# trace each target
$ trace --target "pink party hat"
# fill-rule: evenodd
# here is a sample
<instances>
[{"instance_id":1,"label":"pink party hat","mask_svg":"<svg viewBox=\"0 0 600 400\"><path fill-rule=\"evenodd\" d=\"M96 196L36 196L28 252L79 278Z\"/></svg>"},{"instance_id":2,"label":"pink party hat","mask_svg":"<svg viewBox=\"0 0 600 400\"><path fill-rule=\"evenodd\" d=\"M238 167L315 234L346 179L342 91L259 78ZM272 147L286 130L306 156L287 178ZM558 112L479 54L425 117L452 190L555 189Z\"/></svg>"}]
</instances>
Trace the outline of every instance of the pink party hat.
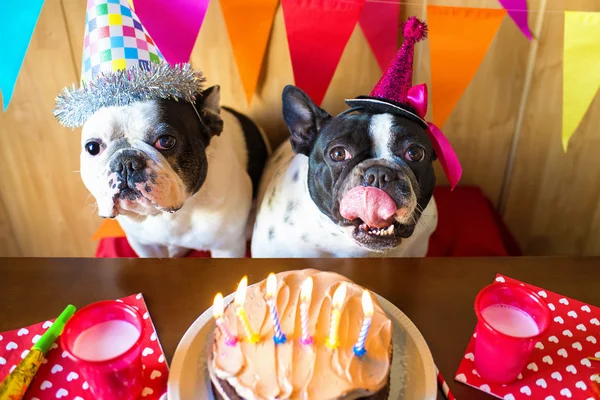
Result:
<instances>
[{"instance_id":1,"label":"pink party hat","mask_svg":"<svg viewBox=\"0 0 600 400\"><path fill-rule=\"evenodd\" d=\"M427 86L423 84L413 86L412 81L415 44L427 37L427 24L415 17L411 17L404 25L403 32L405 39L395 58L382 76L369 96L360 96L355 99L347 99L346 103L354 110L364 110L374 113L388 113L402 116L419 124L428 134L435 152L442 166L452 189L456 186L462 174L462 168L458 159L448 140L436 126L424 120L427 111L428 99Z\"/></svg>"},{"instance_id":2,"label":"pink party hat","mask_svg":"<svg viewBox=\"0 0 600 400\"><path fill-rule=\"evenodd\" d=\"M373 97L390 100L403 104L407 103L407 95L409 90L412 86L413 66L415 43L427 37L427 25L415 17L411 17L404 25L404 42L394 59L369 96Z\"/></svg>"}]
</instances>

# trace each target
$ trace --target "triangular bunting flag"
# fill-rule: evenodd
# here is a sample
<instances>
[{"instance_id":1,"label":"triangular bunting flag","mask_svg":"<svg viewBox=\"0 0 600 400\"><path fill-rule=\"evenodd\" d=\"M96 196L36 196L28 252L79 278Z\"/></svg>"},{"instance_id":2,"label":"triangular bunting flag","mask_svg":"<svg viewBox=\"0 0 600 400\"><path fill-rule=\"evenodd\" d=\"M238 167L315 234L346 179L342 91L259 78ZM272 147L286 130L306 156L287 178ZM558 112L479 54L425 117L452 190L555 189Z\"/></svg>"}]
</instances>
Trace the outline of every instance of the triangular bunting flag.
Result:
<instances>
[{"instance_id":1,"label":"triangular bunting flag","mask_svg":"<svg viewBox=\"0 0 600 400\"><path fill-rule=\"evenodd\" d=\"M188 63L201 26L209 4L210 0L134 0L136 13L161 52L170 64Z\"/></svg>"},{"instance_id":2,"label":"triangular bunting flag","mask_svg":"<svg viewBox=\"0 0 600 400\"><path fill-rule=\"evenodd\" d=\"M0 47L2 51L2 61L0 61L0 90L2 93L3 110L6 111L11 100L18 76L43 4L44 0L30 0L26 1L18 0L7 0L2 3L0 15Z\"/></svg>"},{"instance_id":3,"label":"triangular bunting flag","mask_svg":"<svg viewBox=\"0 0 600 400\"><path fill-rule=\"evenodd\" d=\"M126 236L120 225L117 220L111 219L105 219L97 230L92 237L92 240L100 240L105 238L109 238L124 237Z\"/></svg>"},{"instance_id":4,"label":"triangular bunting flag","mask_svg":"<svg viewBox=\"0 0 600 400\"><path fill-rule=\"evenodd\" d=\"M400 1L392 2L365 2L359 21L362 30L373 52L382 71L385 71L398 51L398 32L400 24L399 20L400 14Z\"/></svg>"},{"instance_id":5,"label":"triangular bunting flag","mask_svg":"<svg viewBox=\"0 0 600 400\"><path fill-rule=\"evenodd\" d=\"M506 13L504 9L484 9L453 7L427 6L428 18L431 66L433 121L437 126L442 127L471 81L485 56L492 41Z\"/></svg>"},{"instance_id":6,"label":"triangular bunting flag","mask_svg":"<svg viewBox=\"0 0 600 400\"><path fill-rule=\"evenodd\" d=\"M282 5L293 71L296 85L307 93L317 104L321 104L346 45L359 18L365 0L282 0Z\"/></svg>"},{"instance_id":7,"label":"triangular bunting flag","mask_svg":"<svg viewBox=\"0 0 600 400\"><path fill-rule=\"evenodd\" d=\"M499 0L500 4L504 7L510 16L517 26L528 39L532 41L532 35L528 25L528 17L527 0Z\"/></svg>"},{"instance_id":8,"label":"triangular bunting flag","mask_svg":"<svg viewBox=\"0 0 600 400\"><path fill-rule=\"evenodd\" d=\"M563 82L562 142L564 151L566 152L569 141L582 120L600 87L600 12L587 12L565 11L564 26Z\"/></svg>"},{"instance_id":9,"label":"triangular bunting flag","mask_svg":"<svg viewBox=\"0 0 600 400\"><path fill-rule=\"evenodd\" d=\"M279 0L221 0L220 2L229 37L248 103L250 103L258 82L260 72L275 14Z\"/></svg>"}]
</instances>

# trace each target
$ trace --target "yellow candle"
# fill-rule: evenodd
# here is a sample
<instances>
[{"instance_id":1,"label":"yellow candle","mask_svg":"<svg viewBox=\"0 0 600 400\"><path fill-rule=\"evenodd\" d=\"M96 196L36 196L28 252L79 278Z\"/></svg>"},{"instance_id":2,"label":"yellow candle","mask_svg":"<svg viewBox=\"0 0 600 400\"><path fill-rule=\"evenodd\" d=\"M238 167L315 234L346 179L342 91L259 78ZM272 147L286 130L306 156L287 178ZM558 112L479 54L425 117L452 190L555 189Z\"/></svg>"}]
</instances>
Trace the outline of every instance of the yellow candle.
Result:
<instances>
[{"instance_id":1,"label":"yellow candle","mask_svg":"<svg viewBox=\"0 0 600 400\"><path fill-rule=\"evenodd\" d=\"M240 282L238 286L234 301L236 308L236 314L242 325L244 329L246 335L246 339L251 343L257 343L260 339L258 334L254 333L251 328L249 320L244 308L245 301L247 288L247 278L245 275Z\"/></svg>"},{"instance_id":2,"label":"yellow candle","mask_svg":"<svg viewBox=\"0 0 600 400\"><path fill-rule=\"evenodd\" d=\"M346 292L347 288L345 283L342 283L336 290L333 296L332 303L332 311L329 335L325 343L328 348L334 349L339 346L339 337L338 333L340 320L341 316L341 310L346 296Z\"/></svg>"}]
</instances>

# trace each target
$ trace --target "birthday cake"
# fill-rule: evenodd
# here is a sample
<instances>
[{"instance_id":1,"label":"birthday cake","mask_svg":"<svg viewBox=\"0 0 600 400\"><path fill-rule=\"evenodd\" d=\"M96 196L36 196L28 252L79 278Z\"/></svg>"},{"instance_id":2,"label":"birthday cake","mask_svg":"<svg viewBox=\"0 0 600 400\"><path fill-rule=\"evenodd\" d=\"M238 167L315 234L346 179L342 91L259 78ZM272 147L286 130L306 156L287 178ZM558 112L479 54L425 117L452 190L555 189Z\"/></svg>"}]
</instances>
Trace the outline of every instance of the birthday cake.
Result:
<instances>
[{"instance_id":1,"label":"birthday cake","mask_svg":"<svg viewBox=\"0 0 600 400\"><path fill-rule=\"evenodd\" d=\"M383 400L388 398L392 352L392 323L372 294L339 274L308 269L281 273L250 287L241 300L232 301L217 320L209 366L209 371L216 399L230 400L245 399L292 399L343 400L356 399Z\"/></svg>"}]
</instances>

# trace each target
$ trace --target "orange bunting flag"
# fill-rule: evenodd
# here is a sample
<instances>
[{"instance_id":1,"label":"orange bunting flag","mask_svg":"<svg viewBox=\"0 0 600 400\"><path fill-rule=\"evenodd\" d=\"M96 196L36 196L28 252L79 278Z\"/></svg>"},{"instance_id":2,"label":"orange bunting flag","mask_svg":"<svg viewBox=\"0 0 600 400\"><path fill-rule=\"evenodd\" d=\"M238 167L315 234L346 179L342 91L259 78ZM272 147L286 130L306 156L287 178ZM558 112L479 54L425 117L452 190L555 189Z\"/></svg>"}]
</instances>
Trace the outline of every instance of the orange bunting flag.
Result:
<instances>
[{"instance_id":1,"label":"orange bunting flag","mask_svg":"<svg viewBox=\"0 0 600 400\"><path fill-rule=\"evenodd\" d=\"M100 240L106 238L111 238L124 237L126 236L120 225L117 220L111 219L105 219L102 223L98 230L96 231L92 237L93 241Z\"/></svg>"},{"instance_id":2,"label":"orange bunting flag","mask_svg":"<svg viewBox=\"0 0 600 400\"><path fill-rule=\"evenodd\" d=\"M250 103L257 86L261 68L279 0L220 0L222 11L238 69L248 103Z\"/></svg>"},{"instance_id":3,"label":"orange bunting flag","mask_svg":"<svg viewBox=\"0 0 600 400\"><path fill-rule=\"evenodd\" d=\"M486 54L491 43L495 36L506 13L505 9L483 9L456 7L427 6L429 34L431 75L432 85L431 89L432 95L433 121L437 126L442 127L451 113L477 71Z\"/></svg>"}]
</instances>

